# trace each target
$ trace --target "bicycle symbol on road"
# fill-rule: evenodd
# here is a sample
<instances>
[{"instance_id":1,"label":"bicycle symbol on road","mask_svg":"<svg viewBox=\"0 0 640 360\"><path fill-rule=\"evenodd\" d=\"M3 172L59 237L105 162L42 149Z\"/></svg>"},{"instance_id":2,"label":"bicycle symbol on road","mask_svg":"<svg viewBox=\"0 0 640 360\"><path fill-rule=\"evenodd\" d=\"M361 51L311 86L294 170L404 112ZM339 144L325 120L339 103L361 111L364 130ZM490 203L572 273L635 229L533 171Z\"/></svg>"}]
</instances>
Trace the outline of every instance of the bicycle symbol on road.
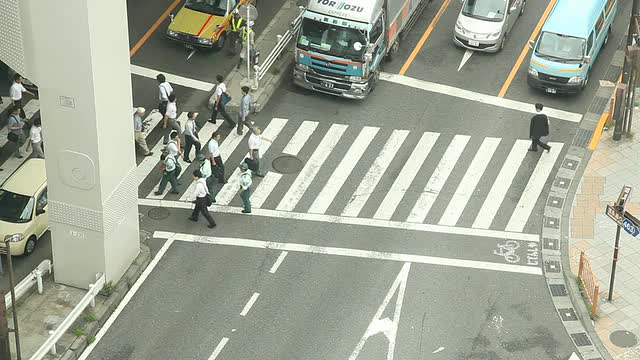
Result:
<instances>
[{"instance_id":1,"label":"bicycle symbol on road","mask_svg":"<svg viewBox=\"0 0 640 360\"><path fill-rule=\"evenodd\" d=\"M508 240L503 244L497 244L498 249L493 252L496 255L504 257L505 260L510 263L517 263L520 261L520 257L515 253L519 247L519 243L514 240Z\"/></svg>"}]
</instances>

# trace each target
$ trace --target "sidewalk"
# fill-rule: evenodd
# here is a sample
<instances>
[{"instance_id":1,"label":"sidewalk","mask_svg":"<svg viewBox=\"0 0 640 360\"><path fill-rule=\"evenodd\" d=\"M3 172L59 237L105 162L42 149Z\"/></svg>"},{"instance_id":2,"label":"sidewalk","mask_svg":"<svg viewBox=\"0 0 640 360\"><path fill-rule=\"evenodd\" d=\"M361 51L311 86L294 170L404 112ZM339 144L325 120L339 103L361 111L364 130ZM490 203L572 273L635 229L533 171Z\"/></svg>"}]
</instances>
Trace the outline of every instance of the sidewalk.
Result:
<instances>
[{"instance_id":1,"label":"sidewalk","mask_svg":"<svg viewBox=\"0 0 640 360\"><path fill-rule=\"evenodd\" d=\"M627 211L636 216L640 215L640 109L635 108L632 133L636 135L617 142L612 139L613 129L604 132L600 142L589 161L575 195L570 218L570 227L569 254L571 261L571 271L577 276L580 253L584 251L590 261L599 284L599 303L597 317L594 323L596 332L613 358L617 360L640 359L640 238L634 238L621 230L619 261L617 265L613 301L607 302L616 230L616 225L604 212L607 204L613 204L624 184L633 187L631 195L631 203L627 205ZM619 330L626 331L633 334L617 333L610 337L612 333Z\"/></svg>"}]
</instances>

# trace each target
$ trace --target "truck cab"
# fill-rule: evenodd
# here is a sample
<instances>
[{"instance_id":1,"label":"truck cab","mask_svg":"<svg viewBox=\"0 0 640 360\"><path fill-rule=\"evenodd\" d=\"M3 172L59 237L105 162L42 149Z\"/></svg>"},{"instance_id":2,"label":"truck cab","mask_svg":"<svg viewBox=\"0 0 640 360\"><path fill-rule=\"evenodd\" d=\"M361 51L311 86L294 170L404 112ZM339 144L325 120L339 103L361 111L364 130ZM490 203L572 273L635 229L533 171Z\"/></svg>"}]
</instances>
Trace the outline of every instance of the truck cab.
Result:
<instances>
[{"instance_id":1,"label":"truck cab","mask_svg":"<svg viewBox=\"0 0 640 360\"><path fill-rule=\"evenodd\" d=\"M294 82L298 86L317 91L353 99L363 99L374 87L379 75L379 65L386 52L384 0L351 0L347 2L327 0L311 0L304 14L296 42L295 55Z\"/></svg>"}]
</instances>

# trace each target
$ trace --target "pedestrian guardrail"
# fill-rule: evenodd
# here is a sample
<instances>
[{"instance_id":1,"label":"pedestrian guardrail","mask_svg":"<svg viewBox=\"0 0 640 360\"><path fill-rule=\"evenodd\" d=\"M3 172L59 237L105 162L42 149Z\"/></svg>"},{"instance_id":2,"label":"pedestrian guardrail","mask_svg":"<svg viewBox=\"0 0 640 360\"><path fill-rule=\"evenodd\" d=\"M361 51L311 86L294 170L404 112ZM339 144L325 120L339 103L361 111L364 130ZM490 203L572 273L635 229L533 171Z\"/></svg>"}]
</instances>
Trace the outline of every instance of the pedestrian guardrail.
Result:
<instances>
[{"instance_id":1,"label":"pedestrian guardrail","mask_svg":"<svg viewBox=\"0 0 640 360\"><path fill-rule=\"evenodd\" d=\"M44 260L28 275L19 283L14 287L15 296L17 301L25 294L35 285L37 284L38 291L39 295L43 293L43 282L42 278L45 273L51 273L52 268L52 264L51 260ZM5 303L7 309L13 305L10 292L5 295Z\"/></svg>"},{"instance_id":2,"label":"pedestrian guardrail","mask_svg":"<svg viewBox=\"0 0 640 360\"><path fill-rule=\"evenodd\" d=\"M582 251L580 255L579 269L578 274L578 278L583 292L591 305L591 317L595 317L597 313L597 309L599 288L599 284L597 279L594 273L593 273L591 265L584 251Z\"/></svg>"},{"instance_id":3,"label":"pedestrian guardrail","mask_svg":"<svg viewBox=\"0 0 640 360\"><path fill-rule=\"evenodd\" d=\"M96 282L89 285L89 289L87 293L74 308L71 312L62 322L55 331L49 331L49 337L45 342L29 360L42 360L49 352L53 355L57 355L56 344L88 306L95 307L95 298L102 289L105 284L105 277L103 273L96 274Z\"/></svg>"},{"instance_id":4,"label":"pedestrian guardrail","mask_svg":"<svg viewBox=\"0 0 640 360\"><path fill-rule=\"evenodd\" d=\"M265 76L267 72L270 68L280 56L291 40L295 35L299 29L302 21L302 17L305 7L299 6L300 14L293 20L288 29L285 33L281 35L277 35L278 41L273 49L265 59L261 65L257 66L256 73L257 80L259 81Z\"/></svg>"}]
</instances>

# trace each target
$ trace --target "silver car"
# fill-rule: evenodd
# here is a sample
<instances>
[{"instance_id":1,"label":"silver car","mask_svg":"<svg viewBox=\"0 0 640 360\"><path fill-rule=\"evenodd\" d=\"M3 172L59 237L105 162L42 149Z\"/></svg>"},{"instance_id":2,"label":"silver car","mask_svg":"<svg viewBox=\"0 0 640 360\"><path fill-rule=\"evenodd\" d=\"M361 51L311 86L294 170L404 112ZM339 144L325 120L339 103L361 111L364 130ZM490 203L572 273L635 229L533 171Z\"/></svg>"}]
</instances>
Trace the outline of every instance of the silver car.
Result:
<instances>
[{"instance_id":1,"label":"silver car","mask_svg":"<svg viewBox=\"0 0 640 360\"><path fill-rule=\"evenodd\" d=\"M454 44L468 49L486 52L496 52L503 49L506 39L516 20L525 11L526 0L463 0L463 5L455 26L454 35Z\"/></svg>"}]
</instances>

